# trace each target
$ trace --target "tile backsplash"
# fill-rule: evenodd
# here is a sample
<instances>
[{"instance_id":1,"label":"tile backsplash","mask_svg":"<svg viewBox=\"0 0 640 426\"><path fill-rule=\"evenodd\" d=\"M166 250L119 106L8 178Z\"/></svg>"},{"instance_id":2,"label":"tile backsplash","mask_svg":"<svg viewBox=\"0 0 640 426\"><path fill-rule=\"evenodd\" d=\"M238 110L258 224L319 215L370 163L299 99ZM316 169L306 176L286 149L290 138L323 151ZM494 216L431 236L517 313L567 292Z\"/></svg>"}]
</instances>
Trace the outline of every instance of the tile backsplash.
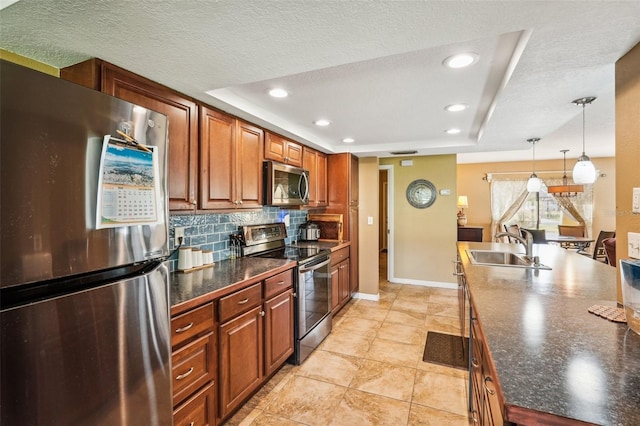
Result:
<instances>
[{"instance_id":1,"label":"tile backsplash","mask_svg":"<svg viewBox=\"0 0 640 426\"><path fill-rule=\"evenodd\" d=\"M175 227L185 227L185 237L184 246L197 247L207 250L213 250L214 262L229 258L229 235L238 231L242 225L285 222L285 216L289 214L289 226L287 226L287 244L297 240L299 226L307 220L307 212L302 210L287 210L276 207L264 207L258 211L188 215L180 214L170 215L169 225L170 247L171 252L175 249L174 239ZM175 270L177 266L177 253L171 256L171 270Z\"/></svg>"}]
</instances>

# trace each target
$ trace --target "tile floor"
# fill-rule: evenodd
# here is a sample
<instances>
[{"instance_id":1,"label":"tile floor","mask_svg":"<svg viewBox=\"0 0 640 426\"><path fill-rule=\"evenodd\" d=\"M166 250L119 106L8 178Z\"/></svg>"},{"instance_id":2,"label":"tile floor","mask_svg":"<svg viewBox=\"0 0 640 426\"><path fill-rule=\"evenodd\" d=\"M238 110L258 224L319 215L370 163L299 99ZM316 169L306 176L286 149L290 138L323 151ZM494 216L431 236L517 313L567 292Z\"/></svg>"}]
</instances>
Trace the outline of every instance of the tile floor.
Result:
<instances>
[{"instance_id":1,"label":"tile floor","mask_svg":"<svg viewBox=\"0 0 640 426\"><path fill-rule=\"evenodd\" d=\"M453 290L393 284L380 277L380 301L374 302L360 299L351 301L334 318L332 333L325 340L301 366L286 365L225 424L234 425L346 425L350 426L373 425L469 425L466 409L467 371L424 362L422 358L427 332L431 330L460 335L457 292Z\"/></svg>"}]
</instances>

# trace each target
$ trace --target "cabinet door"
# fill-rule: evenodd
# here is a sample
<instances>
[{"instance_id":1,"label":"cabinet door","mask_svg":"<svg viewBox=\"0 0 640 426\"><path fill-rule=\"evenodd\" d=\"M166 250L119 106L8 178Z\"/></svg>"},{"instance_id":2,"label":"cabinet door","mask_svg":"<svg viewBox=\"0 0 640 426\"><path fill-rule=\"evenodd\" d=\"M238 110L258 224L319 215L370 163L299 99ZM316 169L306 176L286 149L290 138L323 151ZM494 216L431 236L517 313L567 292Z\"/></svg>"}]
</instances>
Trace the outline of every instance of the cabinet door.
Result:
<instances>
[{"instance_id":1,"label":"cabinet door","mask_svg":"<svg viewBox=\"0 0 640 426\"><path fill-rule=\"evenodd\" d=\"M331 284L331 310L335 313L340 304L340 265L333 265L330 270Z\"/></svg>"},{"instance_id":2,"label":"cabinet door","mask_svg":"<svg viewBox=\"0 0 640 426\"><path fill-rule=\"evenodd\" d=\"M349 284L350 280L350 267L349 258L340 264L339 277L340 285L339 283L340 299L340 303L346 303L350 296L350 288Z\"/></svg>"},{"instance_id":3,"label":"cabinet door","mask_svg":"<svg viewBox=\"0 0 640 426\"><path fill-rule=\"evenodd\" d=\"M200 172L201 176L200 189L200 208L205 209L230 208L235 207L234 201L235 197L233 185L233 178L236 172L234 166L235 156L234 152L235 126L235 118L205 107L201 107L201 135L200 158Z\"/></svg>"},{"instance_id":4,"label":"cabinet door","mask_svg":"<svg viewBox=\"0 0 640 426\"><path fill-rule=\"evenodd\" d=\"M236 161L237 171L235 177L236 200L238 203L238 207L249 208L257 208L262 206L262 172L263 152L264 134L262 129L238 120L237 127L236 154Z\"/></svg>"},{"instance_id":5,"label":"cabinet door","mask_svg":"<svg viewBox=\"0 0 640 426\"><path fill-rule=\"evenodd\" d=\"M111 95L167 115L169 122L168 176L169 208L173 210L194 210L196 201L198 136L198 111L196 103L165 87L108 64L102 64L102 91Z\"/></svg>"},{"instance_id":6,"label":"cabinet door","mask_svg":"<svg viewBox=\"0 0 640 426\"><path fill-rule=\"evenodd\" d=\"M265 302L264 306L265 314L265 376L268 376L284 363L294 350L294 306L293 291L289 290Z\"/></svg>"},{"instance_id":7,"label":"cabinet door","mask_svg":"<svg viewBox=\"0 0 640 426\"><path fill-rule=\"evenodd\" d=\"M358 207L351 207L349 210L349 222L348 226L349 230L349 240L351 241L350 252L351 267L350 280L350 289L351 293L356 293L359 288L359 247L358 216L359 214Z\"/></svg>"},{"instance_id":8,"label":"cabinet door","mask_svg":"<svg viewBox=\"0 0 640 426\"><path fill-rule=\"evenodd\" d=\"M309 189L309 206L314 207L327 206L327 154L304 147L303 150L303 158L302 167L309 171L310 188Z\"/></svg>"},{"instance_id":9,"label":"cabinet door","mask_svg":"<svg viewBox=\"0 0 640 426\"><path fill-rule=\"evenodd\" d=\"M220 326L219 360L220 406L220 415L222 419L235 408L259 386L263 377L263 329L262 306L258 306L246 313Z\"/></svg>"},{"instance_id":10,"label":"cabinet door","mask_svg":"<svg viewBox=\"0 0 640 426\"><path fill-rule=\"evenodd\" d=\"M304 147L303 150L303 156L302 167L309 171L309 206L315 206L317 202L317 151Z\"/></svg>"},{"instance_id":11,"label":"cabinet door","mask_svg":"<svg viewBox=\"0 0 640 426\"><path fill-rule=\"evenodd\" d=\"M279 135L267 132L266 137L264 155L265 159L268 159L295 166L300 167L302 166L302 157L303 155L302 146Z\"/></svg>"},{"instance_id":12,"label":"cabinet door","mask_svg":"<svg viewBox=\"0 0 640 426\"><path fill-rule=\"evenodd\" d=\"M351 155L350 156L349 176L350 182L350 206L359 206L359 168L358 157Z\"/></svg>"},{"instance_id":13,"label":"cabinet door","mask_svg":"<svg viewBox=\"0 0 640 426\"><path fill-rule=\"evenodd\" d=\"M328 202L327 189L327 155L319 151L317 154L316 170L317 182L316 189L317 187L316 204L318 206L326 206Z\"/></svg>"}]
</instances>

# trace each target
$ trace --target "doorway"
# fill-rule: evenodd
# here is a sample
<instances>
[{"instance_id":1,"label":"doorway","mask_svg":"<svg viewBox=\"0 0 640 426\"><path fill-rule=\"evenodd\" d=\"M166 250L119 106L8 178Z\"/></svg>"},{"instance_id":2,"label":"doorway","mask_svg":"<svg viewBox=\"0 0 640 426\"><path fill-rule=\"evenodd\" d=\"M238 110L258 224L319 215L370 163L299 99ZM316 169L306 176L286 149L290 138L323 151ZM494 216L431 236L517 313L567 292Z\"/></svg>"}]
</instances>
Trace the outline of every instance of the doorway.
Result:
<instances>
[{"instance_id":1,"label":"doorway","mask_svg":"<svg viewBox=\"0 0 640 426\"><path fill-rule=\"evenodd\" d=\"M379 168L379 226L379 252L380 260L379 265L381 278L385 276L387 281L392 281L393 275L393 179L393 165L381 165Z\"/></svg>"}]
</instances>

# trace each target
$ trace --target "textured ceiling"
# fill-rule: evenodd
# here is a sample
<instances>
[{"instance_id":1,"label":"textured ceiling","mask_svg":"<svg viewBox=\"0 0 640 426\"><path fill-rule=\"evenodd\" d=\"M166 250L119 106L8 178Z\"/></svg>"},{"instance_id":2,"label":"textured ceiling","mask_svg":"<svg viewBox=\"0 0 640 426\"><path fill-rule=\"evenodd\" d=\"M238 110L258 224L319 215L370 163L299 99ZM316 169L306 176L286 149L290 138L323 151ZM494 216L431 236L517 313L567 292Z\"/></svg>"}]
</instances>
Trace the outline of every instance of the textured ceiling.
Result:
<instances>
[{"instance_id":1,"label":"textured ceiling","mask_svg":"<svg viewBox=\"0 0 640 426\"><path fill-rule=\"evenodd\" d=\"M582 133L581 109L570 102L585 95L599 97L587 110L587 154L593 157L614 155L614 62L640 41L640 1L366 1L329 1L81 0L21 0L0 10L0 47L60 68L96 56L173 88L192 97L328 152L352 151L360 156L388 156L391 150L417 149L420 154L458 153L459 162L530 160L530 146L524 140L533 137L543 138L536 148L537 158L561 158L560 149L570 149L568 158L576 158L581 151ZM446 70L442 65L443 58L461 51L472 51L480 55L477 63L464 70ZM289 89L292 95L285 99L268 98L265 91L276 85ZM471 108L455 115L444 111L444 105L463 101ZM322 117L333 121L328 128L317 128L311 121ZM443 132L447 127L460 127L463 133L451 137ZM346 135L357 139L352 145L340 142Z\"/></svg>"}]
</instances>

